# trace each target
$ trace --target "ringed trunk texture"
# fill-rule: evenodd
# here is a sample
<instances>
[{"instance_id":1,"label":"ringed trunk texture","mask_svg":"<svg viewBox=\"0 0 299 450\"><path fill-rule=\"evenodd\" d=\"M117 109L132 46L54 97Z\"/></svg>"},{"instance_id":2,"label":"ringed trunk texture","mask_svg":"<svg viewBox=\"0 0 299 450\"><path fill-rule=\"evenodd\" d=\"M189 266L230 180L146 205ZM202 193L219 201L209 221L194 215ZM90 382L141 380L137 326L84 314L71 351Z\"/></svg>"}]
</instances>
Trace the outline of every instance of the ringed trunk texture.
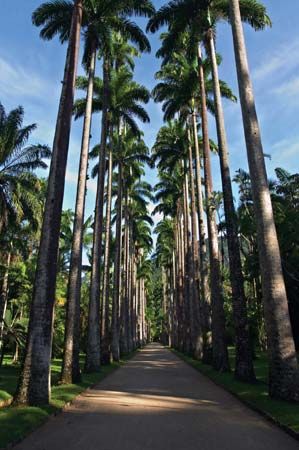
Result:
<instances>
[{"instance_id":1,"label":"ringed trunk texture","mask_svg":"<svg viewBox=\"0 0 299 450\"><path fill-rule=\"evenodd\" d=\"M202 123L203 145L204 167L205 187L205 191L207 206L207 217L209 241L210 274L212 317L212 334L213 356L213 367L219 371L229 371L229 363L228 356L225 333L225 320L222 289L221 284L220 263L219 259L218 238L218 233L214 208L213 210L210 203L213 189L212 184L209 137L208 128L208 120L206 102L206 97L204 75L202 63L200 46L198 46L198 65L199 79L201 98L201 113Z\"/></svg>"},{"instance_id":2,"label":"ringed trunk texture","mask_svg":"<svg viewBox=\"0 0 299 450\"><path fill-rule=\"evenodd\" d=\"M82 142L79 169L73 235L68 286L66 313L65 340L64 345L64 353L62 369L61 382L65 384L70 384L79 382L81 378L79 359L80 325L81 276L82 268L82 251L84 220L86 189L90 135L92 115L93 87L95 70L96 50L95 47L92 52L90 63L85 115L84 120Z\"/></svg>"},{"instance_id":3,"label":"ringed trunk texture","mask_svg":"<svg viewBox=\"0 0 299 450\"><path fill-rule=\"evenodd\" d=\"M223 195L229 259L230 277L232 292L232 297L234 321L236 353L235 372L235 377L240 380L250 382L255 382L255 377L252 358L246 300L244 289L244 280L242 272L242 266L240 254L240 246L238 236L238 230L237 219L234 204L229 163L229 159L224 117L219 80L214 40L212 32L208 36L210 57L212 64L212 71L214 94L215 112L221 173Z\"/></svg>"},{"instance_id":4,"label":"ringed trunk texture","mask_svg":"<svg viewBox=\"0 0 299 450\"><path fill-rule=\"evenodd\" d=\"M120 300L121 274L121 260L122 238L122 219L123 211L122 213L123 185L123 173L122 163L120 162L118 166L118 184L117 207L116 234L115 264L114 265L114 290L113 294L112 317L112 343L111 347L113 359L115 361L119 361L120 357L120 332L119 328L120 324L119 312Z\"/></svg>"},{"instance_id":5,"label":"ringed trunk texture","mask_svg":"<svg viewBox=\"0 0 299 450\"><path fill-rule=\"evenodd\" d=\"M49 403L50 395L50 369L52 338L53 312L54 308L59 239L62 205L64 192L66 167L68 152L77 68L80 40L80 34L82 18L82 6L83 0L76 0L74 8L62 90L56 126L50 170L48 184L48 188L43 220L40 243L31 308L25 358L14 402L16 404L40 405Z\"/></svg>"},{"instance_id":6,"label":"ringed trunk texture","mask_svg":"<svg viewBox=\"0 0 299 450\"><path fill-rule=\"evenodd\" d=\"M199 233L199 250L200 272L200 312L203 341L202 358L204 362L208 362L210 359L211 341L211 337L210 333L211 329L211 316L210 293L208 278L207 253L206 242L206 229L204 221L204 214L203 199L201 175L201 161L198 138L196 112L194 111L192 115L192 122L195 147L195 161L196 177L197 199L197 209Z\"/></svg>"},{"instance_id":7,"label":"ringed trunk texture","mask_svg":"<svg viewBox=\"0 0 299 450\"><path fill-rule=\"evenodd\" d=\"M109 364L111 359L110 352L110 340L109 335L110 325L109 308L110 286L110 254L111 232L111 217L112 195L112 186L113 164L113 158L112 149L110 149L109 154L108 172L107 189L107 196L106 219L105 239L104 262L104 270L102 304L102 321L101 326L102 328L101 333L102 337L101 346L101 360L103 364Z\"/></svg>"},{"instance_id":8,"label":"ringed trunk texture","mask_svg":"<svg viewBox=\"0 0 299 450\"><path fill-rule=\"evenodd\" d=\"M193 160L190 129L188 128L187 132L188 140L188 149L190 189L190 195L191 203L190 201L191 227L192 262L193 293L193 337L192 335L194 355L199 360L202 356L202 336L200 320L200 312L199 308L200 304L199 287L199 252L197 235L198 237L196 208L194 175L193 166Z\"/></svg>"},{"instance_id":9,"label":"ringed trunk texture","mask_svg":"<svg viewBox=\"0 0 299 450\"><path fill-rule=\"evenodd\" d=\"M191 245L190 225L189 220L189 207L188 184L188 175L186 171L184 178L183 193L183 204L184 242L185 269L184 286L184 314L185 336L185 352L189 354L192 350L191 331L193 328L193 308L194 296L192 274L192 264L193 262L191 252L192 252ZM185 170L184 167L185 163L183 160L183 170Z\"/></svg>"},{"instance_id":10,"label":"ringed trunk texture","mask_svg":"<svg viewBox=\"0 0 299 450\"><path fill-rule=\"evenodd\" d=\"M105 169L106 163L106 149L109 124L108 116L109 100L110 93L109 90L109 62L107 58L104 58L103 65L103 83L104 81L103 96L102 125L101 132L101 140L99 160L99 168L96 199L92 256L92 265L88 322L87 345L85 368L85 372L96 372L100 370L101 351L100 334L100 293L101 271L102 247L103 224L104 204Z\"/></svg>"},{"instance_id":11,"label":"ringed trunk texture","mask_svg":"<svg viewBox=\"0 0 299 450\"><path fill-rule=\"evenodd\" d=\"M265 320L268 342L269 364L269 390L271 397L299 401L299 384L298 365L290 322L287 297L282 270L280 253L269 190L260 131L255 105L254 95L250 75L244 36L240 13L239 0L230 0L230 13L238 78L239 90L243 118L243 122L252 187L252 191L257 227L257 236L262 285Z\"/></svg>"}]
</instances>

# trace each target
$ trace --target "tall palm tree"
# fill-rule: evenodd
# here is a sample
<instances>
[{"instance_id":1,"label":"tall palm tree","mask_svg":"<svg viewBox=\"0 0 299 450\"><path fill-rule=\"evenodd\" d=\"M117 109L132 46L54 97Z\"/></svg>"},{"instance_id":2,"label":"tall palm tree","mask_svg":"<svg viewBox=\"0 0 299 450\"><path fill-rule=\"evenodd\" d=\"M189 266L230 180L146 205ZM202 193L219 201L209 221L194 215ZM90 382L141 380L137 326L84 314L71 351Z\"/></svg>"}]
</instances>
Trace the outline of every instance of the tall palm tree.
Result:
<instances>
[{"instance_id":1,"label":"tall palm tree","mask_svg":"<svg viewBox=\"0 0 299 450\"><path fill-rule=\"evenodd\" d=\"M48 404L50 396L50 366L52 335L53 312L55 295L55 288L57 269L57 260L61 214L65 180L65 175L69 144L77 65L79 50L83 0L75 0L74 8L72 14L72 24L68 39L68 48L64 76L55 133L45 209L40 244L40 250L37 264L29 327L24 364L17 391L14 401L18 404L28 404L33 405ZM41 33L41 37L50 38L42 33L50 24L50 20L45 23L42 11L45 5L41 5L33 14L33 23L38 26L44 26ZM49 8L55 9L55 1L47 4Z\"/></svg>"},{"instance_id":2,"label":"tall palm tree","mask_svg":"<svg viewBox=\"0 0 299 450\"><path fill-rule=\"evenodd\" d=\"M47 169L47 164L42 160L51 157L50 149L44 145L26 145L32 132L37 128L36 124L23 126L24 114L23 108L19 107L6 114L4 107L0 102L0 235L5 233L9 221L13 220L19 223L23 220L26 213L30 213L33 217L34 209L38 210L37 204L38 202L36 194L38 191L39 181L33 172L36 169Z\"/></svg>"},{"instance_id":3,"label":"tall palm tree","mask_svg":"<svg viewBox=\"0 0 299 450\"><path fill-rule=\"evenodd\" d=\"M124 216L124 199L127 193L127 181L128 177L134 177L136 171L140 177L139 162L146 162L150 160L148 156L148 149L142 139L136 139L135 133L131 127L131 131L126 132L125 128L117 137L118 141L117 150L115 157L118 167L116 211L116 244L114 270L114 287L112 309L112 336L111 349L114 360L119 360L120 354L120 313L119 308L121 297L121 288L122 282L121 275L122 251L124 244L122 230L122 224ZM123 118L124 122L125 124L125 118Z\"/></svg>"},{"instance_id":4,"label":"tall palm tree","mask_svg":"<svg viewBox=\"0 0 299 450\"><path fill-rule=\"evenodd\" d=\"M298 365L289 316L288 303L281 265L281 259L268 184L259 124L255 106L255 101L248 63L240 10L239 0L230 0L230 19L232 27L235 55L244 128L252 191L257 228L257 234L259 253L260 267L262 278L263 299L269 351L269 391L271 396L288 400L299 400L299 378Z\"/></svg>"},{"instance_id":5,"label":"tall palm tree","mask_svg":"<svg viewBox=\"0 0 299 450\"><path fill-rule=\"evenodd\" d=\"M205 62L201 65L199 71L201 83L200 84L200 96L198 90L197 73L194 66L184 58L180 57L175 57L169 62L170 57L165 52L163 45L160 53L164 54L164 58L168 62L162 69L158 76L167 79L163 82L158 84L155 90L156 98L160 100L166 100L163 106L165 113L165 117L170 117L184 106L184 112L193 114L193 130L195 138L195 154L197 173L198 207L198 212L202 211L200 200L201 193L199 184L200 168L196 120L194 121L194 98L201 103L203 136L205 185L207 199L210 199L213 191L210 164L209 146L207 124L207 106L210 111L214 112L213 103L209 95L212 90L212 84L209 75L211 69L210 65ZM210 259L211 275L213 279L211 283L212 301L212 309L214 317L213 326L214 343L213 348L214 362L214 366L220 370L226 370L228 367L228 357L225 342L225 331L223 301L221 287L221 279L219 265L218 238L215 214L210 205L207 209L210 252ZM227 85L221 81L221 94L234 101L234 97ZM205 270L201 265L203 282L205 282ZM203 232L201 235L201 243L205 238ZM199 225L204 220L199 216ZM163 43L169 38L167 34ZM179 43L184 49L184 43ZM208 299L204 299L205 304ZM202 106L205 102L206 107ZM205 352L205 345L203 349Z\"/></svg>"},{"instance_id":6,"label":"tall palm tree","mask_svg":"<svg viewBox=\"0 0 299 450\"><path fill-rule=\"evenodd\" d=\"M247 380L254 380L253 366L251 356L243 278L241 268L240 252L237 233L236 218L233 201L224 123L222 108L216 56L214 42L214 31L217 21L229 18L229 1L205 0L199 2L192 0L178 0L163 6L150 21L148 27L152 32L164 23L169 23L169 31L164 40L164 53L169 51L177 44L181 45L181 33L188 33L193 55L198 47L198 63L199 78L202 94L204 94L201 50L199 44L204 39L207 45L209 54L212 64L212 73L213 77L216 120L224 198L228 237L233 304L234 309L236 336L236 365L235 374L237 378ZM248 22L257 29L263 28L268 21L264 8L257 0L241 0L240 4L242 13L242 19ZM201 104L201 111L205 153L208 156L208 141L207 116ZM218 265L215 245L214 252L210 249L213 263L212 272L215 282L217 278ZM211 208L208 204L208 216L212 216ZM216 355L214 351L214 366L220 365L215 361ZM215 235L215 226L209 231ZM218 297L212 294L212 301ZM217 300L216 304L220 304Z\"/></svg>"},{"instance_id":7,"label":"tall palm tree","mask_svg":"<svg viewBox=\"0 0 299 450\"><path fill-rule=\"evenodd\" d=\"M103 47L103 96L102 113L101 142L99 156L99 170L96 199L94 235L92 258L92 267L90 291L89 314L89 319L87 345L87 352L85 366L85 370L90 371L94 371L99 370L100 364L100 340L99 317L99 300L101 273L100 273L102 253L103 213L104 193L105 167L107 137L111 119L109 110L110 98L110 74L112 62L110 56L111 42L107 42L107 47ZM129 21L128 17L134 15L144 15L148 17L153 13L154 9L149 0L140 0L137 2L115 2L120 4L117 10L112 3L114 14L113 18L118 24L118 30L124 37L128 38L137 45L140 51L150 51L150 45L148 40L139 27L135 24ZM110 30L116 29L112 19ZM111 10L107 8L106 12L111 14Z\"/></svg>"},{"instance_id":8,"label":"tall palm tree","mask_svg":"<svg viewBox=\"0 0 299 450\"><path fill-rule=\"evenodd\" d=\"M118 129L121 122L124 125L135 135L139 135L140 131L138 125L135 120L136 117L143 122L148 122L149 118L141 103L147 103L149 100L149 93L145 87L133 81L133 75L127 66L122 66L116 70L110 68L109 93L109 105L107 113L110 117L109 126ZM104 82L96 77L94 84L93 112L97 112L102 110L104 106ZM90 314L90 319L94 324L92 328L90 325L90 332L94 335L94 339L98 341L97 348L98 355L100 354L99 329L99 315L97 320L95 314L98 315L100 310L98 303L100 298L97 296L97 307L94 312ZM85 108L85 102L79 99L75 105L76 116L83 115ZM115 161L122 164L117 155L120 143L120 138L117 134L116 138L112 139L116 153ZM98 173L103 165L100 161L93 173ZM87 88L87 81L81 79L81 88ZM101 153L101 146L97 146L93 153L97 152L97 154ZM94 362L98 363L101 361L96 358ZM101 176L99 172L98 181ZM131 133L128 138L132 138ZM102 251L97 255L101 255ZM93 370L97 368L93 366ZM121 183L119 187L121 190Z\"/></svg>"}]
</instances>

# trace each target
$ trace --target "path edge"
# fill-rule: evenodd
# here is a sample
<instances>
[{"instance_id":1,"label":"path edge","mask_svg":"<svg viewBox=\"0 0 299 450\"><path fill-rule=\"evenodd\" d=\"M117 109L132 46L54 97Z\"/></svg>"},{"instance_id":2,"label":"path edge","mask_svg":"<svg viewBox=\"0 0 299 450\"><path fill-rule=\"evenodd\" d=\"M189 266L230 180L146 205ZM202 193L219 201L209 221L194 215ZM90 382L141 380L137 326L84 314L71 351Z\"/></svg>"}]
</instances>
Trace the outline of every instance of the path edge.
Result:
<instances>
[{"instance_id":1,"label":"path edge","mask_svg":"<svg viewBox=\"0 0 299 450\"><path fill-rule=\"evenodd\" d=\"M186 355L174 349L169 347L164 347L169 350L180 359L182 360L197 372L198 372L203 376L209 380L214 384L222 389L231 395L241 403L260 415L268 421L279 428L299 442L299 432L295 431L286 425L283 424L265 411L261 409L257 406L244 399L240 397L236 393L229 389L225 387L220 383L211 378L206 374L202 372L199 368L193 365L191 361L187 359Z\"/></svg>"},{"instance_id":2,"label":"path edge","mask_svg":"<svg viewBox=\"0 0 299 450\"><path fill-rule=\"evenodd\" d=\"M0 450L9 450L13 449L16 445L20 443L29 436L43 426L50 420L61 414L77 400L79 396L83 395L87 391L92 389L99 385L101 382L117 371L125 365L130 360L136 356L136 355L140 350L139 348L134 351L126 356L124 360L120 360L118 365L112 369L109 373L105 374L100 380L92 384L85 389L84 389L77 395L71 400L66 402L61 408L58 408L47 416L43 421L23 436L10 442L6 447L0 447Z\"/></svg>"}]
</instances>

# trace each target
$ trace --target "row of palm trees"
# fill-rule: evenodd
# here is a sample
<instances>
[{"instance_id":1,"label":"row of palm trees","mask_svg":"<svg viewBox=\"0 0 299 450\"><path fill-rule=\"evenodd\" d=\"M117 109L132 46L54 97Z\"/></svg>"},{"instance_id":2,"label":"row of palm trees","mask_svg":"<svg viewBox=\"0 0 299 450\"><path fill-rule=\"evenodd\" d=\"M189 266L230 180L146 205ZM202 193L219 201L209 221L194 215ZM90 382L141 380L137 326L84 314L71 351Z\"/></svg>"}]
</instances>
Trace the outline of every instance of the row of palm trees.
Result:
<instances>
[{"instance_id":1,"label":"row of palm trees","mask_svg":"<svg viewBox=\"0 0 299 450\"><path fill-rule=\"evenodd\" d=\"M64 356L61 379L63 383L78 382L80 378L79 352L81 275L82 269L82 247L85 201L92 113L101 111L101 130L100 143L90 153L99 160L92 173L97 179L97 191L94 214L88 323L85 366L84 370L88 372L100 371L101 362L109 362L112 356L114 360L119 360L120 354L129 351L144 343L146 335L145 306L146 300L144 267L152 243L150 235L151 218L147 214L147 204L151 197L150 186L142 180L144 173L143 165L150 162L147 149L136 119L146 123L150 120L143 106L149 99L148 90L133 80L134 57L142 52L151 50L149 41L138 25L131 20L131 16L149 16L155 11L149 0L78 0L74 1L55 1L42 4L33 14L33 23L41 28L41 38L50 40L57 34L61 42L68 42L64 77L55 134L41 234L24 363L14 404L47 404L50 399L50 371L58 248L65 180L66 165L73 111L77 117L84 117L72 245L67 296ZM88 78L76 78L81 39L84 43L83 62ZM76 83L78 88L86 92L86 97L74 102ZM96 77L96 63L99 58L102 63L102 79ZM115 221L115 240L111 234Z\"/></svg>"},{"instance_id":2,"label":"row of palm trees","mask_svg":"<svg viewBox=\"0 0 299 450\"><path fill-rule=\"evenodd\" d=\"M270 364L270 393L275 397L298 400L298 367L288 312L288 307L259 130L243 34L242 21L249 23L256 31L271 24L263 4L256 0L175 0L155 11L150 0L55 0L41 5L33 14L33 23L41 28L41 38L50 39L57 35L62 43L68 42L64 76L55 133L32 300L25 358L14 404L46 405L50 399L50 366L52 347L54 304L62 208L72 116L84 117L67 298L64 354L61 381L67 383L80 381L79 350L82 249L86 186L89 156L99 158L92 174L98 179L94 217L85 370L89 372L100 370L100 366L143 343L146 338L146 281L149 265L148 256L152 243L150 234L152 221L146 210L151 197L150 186L142 180L144 164L152 164L137 121L148 122L149 118L143 106L151 97L145 88L133 80L134 58L138 53L151 50L148 38L132 19L133 15L149 17L148 30L155 33L163 24L167 26L158 55L164 60L157 76L160 82L152 93L156 101L162 101L167 124L159 132L153 151L158 166L160 182L156 188L157 209L164 214L165 220L158 225L157 254L162 267L164 303L172 345L212 363L215 369L222 371L229 370L218 241L210 158L210 150L217 149L219 155L223 192L236 341L236 378L251 382L255 380L249 337L247 311L241 262L237 223L233 200L222 101L222 97L236 100L228 86L218 78L218 65L221 61L215 50L215 31L219 20L230 22L232 27L240 96L255 210ZM92 113L101 111L101 142L89 153ZM218 141L217 146L209 139L208 110L215 115ZM76 79L81 40L83 44L83 64L88 77ZM86 94L85 98L74 101L76 84ZM102 79L96 77L96 64L99 58L102 64ZM206 238L204 207L206 211L208 233ZM202 188L202 165L204 177L204 196Z\"/></svg>"},{"instance_id":3,"label":"row of palm trees","mask_svg":"<svg viewBox=\"0 0 299 450\"><path fill-rule=\"evenodd\" d=\"M167 30L162 36L162 45L156 56L162 57L162 66L156 77L160 80L153 93L156 100L163 102L164 119L169 122L159 131L154 148L154 154L158 164L160 182L156 187L157 211L164 213L164 219L158 226L158 256L161 260L164 298L164 310L168 311L168 332L172 345L210 362L217 371L229 371L229 362L226 339L224 304L216 218L211 170L210 153L215 144L209 140L208 110L215 116L217 133L217 148L220 164L227 239L236 349L235 378L249 382L255 381L250 342L247 309L241 260L237 218L233 198L222 97L234 98L228 87L219 80L218 68L221 58L216 54L215 43L217 23L224 20L231 23L246 144L252 187L257 233L269 358L269 392L274 397L298 401L298 366L288 310L288 304L282 271L279 247L275 227L262 146L247 58L242 22L249 23L256 31L272 25L264 7L258 0L201 0L176 0L162 6L150 20L147 29L153 33L166 24ZM206 246L204 204L206 209L208 252ZM202 168L204 177L204 198L201 184ZM209 283L207 276L209 265Z\"/></svg>"}]
</instances>

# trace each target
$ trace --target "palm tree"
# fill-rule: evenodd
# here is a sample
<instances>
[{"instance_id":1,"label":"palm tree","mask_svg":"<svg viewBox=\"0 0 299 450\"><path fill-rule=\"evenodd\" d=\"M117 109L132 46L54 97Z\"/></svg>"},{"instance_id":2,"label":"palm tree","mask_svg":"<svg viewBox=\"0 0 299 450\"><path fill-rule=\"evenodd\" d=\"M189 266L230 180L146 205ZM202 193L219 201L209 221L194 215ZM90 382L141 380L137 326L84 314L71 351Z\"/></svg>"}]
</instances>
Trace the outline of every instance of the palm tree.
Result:
<instances>
[{"instance_id":1,"label":"palm tree","mask_svg":"<svg viewBox=\"0 0 299 450\"><path fill-rule=\"evenodd\" d=\"M131 126L131 131L125 132L127 130L122 131L117 137L118 142L117 147L117 151L115 154L115 160L118 166L117 183L116 218L116 244L114 270L114 287L112 309L112 336L111 349L114 360L119 360L120 354L120 315L119 306L121 298L121 289L122 281L121 277L122 249L125 243L123 239L122 228L122 223L124 216L124 206L123 201L126 197L128 193L125 181L128 177L134 177L135 173L141 175L139 168L139 162L147 162L150 160L148 156L148 149L142 139L136 139L135 134ZM123 115L123 123L130 125L133 119L132 116L128 122ZM148 116L146 121L149 121ZM138 113L136 109L135 114Z\"/></svg>"},{"instance_id":2,"label":"palm tree","mask_svg":"<svg viewBox=\"0 0 299 450\"><path fill-rule=\"evenodd\" d=\"M229 1L207 0L199 3L194 0L174 1L162 7L150 21L148 27L152 32L164 23L170 24L168 34L165 38L161 54L168 52L177 44L181 45L181 35L187 31L192 52L198 47L199 62L198 67L201 90L204 96L204 82L201 64L201 50L199 44L204 37L212 64L212 73L213 77L216 120L223 187L226 218L228 234L228 243L230 259L230 267L236 334L236 367L235 374L237 378L247 380L254 380L253 366L251 356L247 318L246 303L243 279L241 268L240 252L237 232L236 217L234 207L228 161L228 156L222 107L216 55L214 43L214 29L217 21L229 18ZM263 28L269 19L265 15L265 9L258 1L241 0L242 19L248 22L257 29ZM202 105L201 110L205 153L208 151L207 116ZM214 268L211 271L216 282L217 269L216 250L214 254L210 248ZM214 366L220 365L215 361L217 356L214 352ZM212 214L208 205L208 216ZM215 235L215 227L210 230Z\"/></svg>"},{"instance_id":3,"label":"palm tree","mask_svg":"<svg viewBox=\"0 0 299 450\"><path fill-rule=\"evenodd\" d=\"M238 0L230 0L230 19L232 27L235 55L246 144L255 214L257 226L257 233L260 267L262 278L262 284L264 308L269 350L269 391L271 396L288 400L299 400L299 380L298 365L289 316L288 303L281 265L281 259L268 184L262 144L249 68L240 12L240 5Z\"/></svg>"},{"instance_id":4,"label":"palm tree","mask_svg":"<svg viewBox=\"0 0 299 450\"><path fill-rule=\"evenodd\" d=\"M72 16L72 24L68 39L68 46L63 83L56 126L46 202L40 244L40 250L38 258L27 343L25 360L16 395L14 400L16 404L28 404L33 405L48 404L50 396L50 366L52 333L53 313L55 294L55 286L57 270L57 260L61 214L65 180L65 175L69 143L76 74L79 49L83 0L75 0ZM47 39L54 37L45 32L51 25L51 20L45 22L43 14L44 8L55 8L55 2L50 2L39 7L33 14L33 23L38 26L44 25L40 36ZM65 36L60 40L66 40Z\"/></svg>"},{"instance_id":5,"label":"palm tree","mask_svg":"<svg viewBox=\"0 0 299 450\"><path fill-rule=\"evenodd\" d=\"M110 121L109 125L111 129L118 128L120 123L126 126L135 135L139 135L140 131L135 119L135 117L144 122L148 122L149 118L146 112L142 106L142 102L146 104L149 100L149 93L145 87L133 81L133 76L130 70L125 66L121 66L116 70L110 69L109 92L110 90L108 113L110 117ZM97 112L102 110L104 101L104 84L102 80L96 78L94 82L94 89L93 112ZM122 159L117 157L117 152L119 152L120 138L117 134L117 137L111 139L114 143L113 148L117 149L114 159L118 164L122 164ZM75 105L76 117L81 116L85 108L83 100L78 100ZM99 327L99 319L90 329L93 335L96 333L96 339L99 339L99 330L96 329ZM92 313L90 319L94 322L96 321L94 314L99 314L100 309L98 304L97 312ZM99 169L104 165L100 162L94 170L94 174L98 173ZM101 152L101 146L97 146L92 153ZM87 86L86 80L81 80L81 87L84 88ZM130 133L128 139L133 139ZM118 187L121 189L121 182ZM97 296L97 302L100 300ZM99 174L98 181L101 175ZM115 358L117 357L115 352Z\"/></svg>"},{"instance_id":6,"label":"palm tree","mask_svg":"<svg viewBox=\"0 0 299 450\"><path fill-rule=\"evenodd\" d=\"M203 136L205 185L207 198L210 199L212 194L212 180L211 176L208 134L207 123L207 107L214 113L213 104L208 94L212 91L211 81L208 76L211 68L205 61L199 68L200 82L200 97L198 91L197 74L193 65L181 57L172 58L173 62L169 63L169 57L163 48L168 38L167 34L161 48L159 53L164 55L164 59L168 62L157 76L167 78L163 83L159 83L154 90L157 99L162 100L166 100L163 106L166 119L174 115L184 104L184 112L185 114L190 112L193 116L193 131L195 138L195 151L197 179L198 203L198 214L202 211L200 198L201 194L199 176L200 178L200 165L196 122L194 114L194 98L206 107L201 107ZM214 311L213 331L214 339L213 351L214 359L214 366L220 370L227 370L228 366L228 357L225 342L225 331L223 303L219 260L217 228L215 215L210 205L207 209L210 252L210 259L211 275L214 281L211 281L212 303L212 311ZM234 97L227 85L221 81L221 91L222 95L234 101ZM201 265L204 284L206 276L205 268ZM201 226L201 242L204 242L204 234ZM199 216L199 225L204 220ZM180 43L184 49L184 43ZM205 297L204 301L206 304L207 300Z\"/></svg>"},{"instance_id":7,"label":"palm tree","mask_svg":"<svg viewBox=\"0 0 299 450\"><path fill-rule=\"evenodd\" d=\"M147 213L148 202L152 200L151 187L147 182L141 180L139 169L143 170L143 166L144 162L148 162L148 150L142 142L143 152L140 145L140 150L135 154L139 161L134 160L128 165L125 171L124 208L124 271L123 300L123 313L122 322L124 347L126 351L130 351L143 344L137 329L140 324L138 321L138 305L144 304L144 300L136 287L138 266L142 258L150 252L152 247L151 228L153 222ZM128 157L126 164L131 160Z\"/></svg>"},{"instance_id":8,"label":"palm tree","mask_svg":"<svg viewBox=\"0 0 299 450\"><path fill-rule=\"evenodd\" d=\"M39 209L37 205L38 201L36 195L39 188L39 179L32 173L36 169L47 169L47 164L42 160L50 157L51 153L49 149L46 145L30 145L26 146L31 134L37 128L36 123L23 127L24 111L22 107L19 107L6 114L4 107L0 102L0 234L5 233L8 225L8 222L12 220L20 223L26 215L33 215L35 209Z\"/></svg>"},{"instance_id":9,"label":"palm tree","mask_svg":"<svg viewBox=\"0 0 299 450\"><path fill-rule=\"evenodd\" d=\"M94 371L99 370L100 364L100 340L99 317L99 304L100 284L101 276L100 272L102 252L103 212L106 150L107 137L111 119L109 110L110 100L110 76L111 66L114 62L110 60L110 53L111 43L108 38L108 41L103 49L103 87L101 141L99 156L99 170L96 199L92 267L90 291L89 316L87 351L85 366L85 370L90 371ZM124 37L128 38L138 46L140 51L150 51L150 45L146 37L138 26L126 18L134 14L149 16L153 13L154 9L149 0L141 0L136 3L128 1L127 3L122 1L113 3L110 1L113 13L109 36L112 30L116 28ZM108 7L105 11L111 16L111 11Z\"/></svg>"},{"instance_id":10,"label":"palm tree","mask_svg":"<svg viewBox=\"0 0 299 450\"><path fill-rule=\"evenodd\" d=\"M10 230L14 229L20 225L22 221L27 220L35 230L39 223L39 216L42 210L38 195L41 185L40 181L33 171L38 168L42 169L46 169L47 165L44 161L45 158L49 158L51 153L48 147L44 145L26 145L31 133L36 129L36 125L33 124L23 127L24 111L22 107L12 110L8 115L0 102L0 217L0 233L3 246L1 250L5 257L5 272L3 278L0 297L0 347L2 344L2 335L5 312L7 304L8 278L11 259L12 245L12 234ZM3 241L7 241L5 245Z\"/></svg>"}]
</instances>

